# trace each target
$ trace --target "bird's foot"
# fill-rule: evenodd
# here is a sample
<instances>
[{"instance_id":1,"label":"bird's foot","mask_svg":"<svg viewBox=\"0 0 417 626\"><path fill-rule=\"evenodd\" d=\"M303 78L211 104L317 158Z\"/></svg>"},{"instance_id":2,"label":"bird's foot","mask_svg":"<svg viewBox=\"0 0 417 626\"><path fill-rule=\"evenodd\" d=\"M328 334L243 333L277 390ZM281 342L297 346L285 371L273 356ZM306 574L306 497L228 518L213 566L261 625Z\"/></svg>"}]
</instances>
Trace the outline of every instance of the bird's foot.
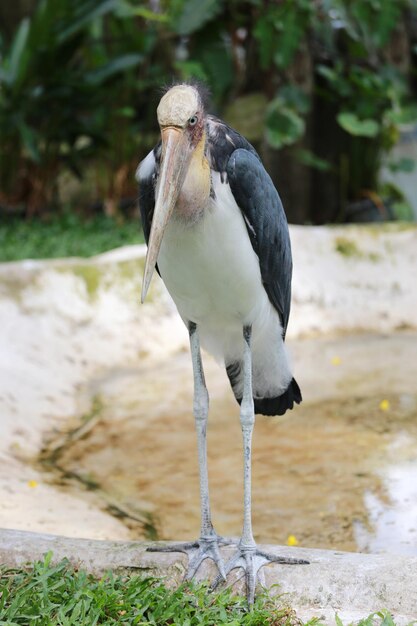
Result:
<instances>
[{"instance_id":1,"label":"bird's foot","mask_svg":"<svg viewBox=\"0 0 417 626\"><path fill-rule=\"evenodd\" d=\"M226 576L224 562L220 552L219 546L224 545L229 545L234 540L223 538L215 534L210 536L200 537L197 541L191 542L184 542L171 544L164 546L149 547L146 551L157 552L182 552L188 555L188 567L184 577L185 580L190 580L193 578L203 561L208 558L212 559L218 568L219 573L216 579L222 580L226 580Z\"/></svg>"},{"instance_id":2,"label":"bird's foot","mask_svg":"<svg viewBox=\"0 0 417 626\"><path fill-rule=\"evenodd\" d=\"M226 577L233 569L239 568L243 568L246 581L246 596L249 607L253 606L255 595L256 586L258 582L263 586L265 586L264 572L260 569L265 565L271 563L289 564L294 565L305 564L309 564L308 560L283 557L266 553L257 549L256 545L252 546L247 546L239 544L236 552L225 565L225 572ZM225 577L219 574L212 583L211 587L213 590L221 584Z\"/></svg>"}]
</instances>

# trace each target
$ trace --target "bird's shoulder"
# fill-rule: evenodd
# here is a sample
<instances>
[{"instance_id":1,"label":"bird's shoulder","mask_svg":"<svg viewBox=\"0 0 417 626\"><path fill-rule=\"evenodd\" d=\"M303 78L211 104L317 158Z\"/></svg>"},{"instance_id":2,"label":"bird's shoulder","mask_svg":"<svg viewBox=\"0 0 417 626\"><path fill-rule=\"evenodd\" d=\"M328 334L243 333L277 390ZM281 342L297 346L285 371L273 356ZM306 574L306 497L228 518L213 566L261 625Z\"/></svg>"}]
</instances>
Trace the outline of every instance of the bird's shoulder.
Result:
<instances>
[{"instance_id":1,"label":"bird's shoulder","mask_svg":"<svg viewBox=\"0 0 417 626\"><path fill-rule=\"evenodd\" d=\"M139 164L136 170L135 177L138 183L142 183L148 181L154 182L155 177L158 175L159 171L161 157L162 145L160 140L154 147L147 155Z\"/></svg>"},{"instance_id":2,"label":"bird's shoulder","mask_svg":"<svg viewBox=\"0 0 417 626\"><path fill-rule=\"evenodd\" d=\"M148 242L151 228L155 203L155 191L156 181L159 174L162 146L160 141L139 164L135 174L136 179L139 184L139 191L138 202L140 211L143 230L146 242Z\"/></svg>"},{"instance_id":3,"label":"bird's shoulder","mask_svg":"<svg viewBox=\"0 0 417 626\"><path fill-rule=\"evenodd\" d=\"M208 115L206 127L207 129L207 155L211 169L221 174L222 178L226 176L228 163L231 156L237 149L243 149L254 155L260 162L260 158L255 149L246 138L237 131L218 118L212 115Z\"/></svg>"}]
</instances>

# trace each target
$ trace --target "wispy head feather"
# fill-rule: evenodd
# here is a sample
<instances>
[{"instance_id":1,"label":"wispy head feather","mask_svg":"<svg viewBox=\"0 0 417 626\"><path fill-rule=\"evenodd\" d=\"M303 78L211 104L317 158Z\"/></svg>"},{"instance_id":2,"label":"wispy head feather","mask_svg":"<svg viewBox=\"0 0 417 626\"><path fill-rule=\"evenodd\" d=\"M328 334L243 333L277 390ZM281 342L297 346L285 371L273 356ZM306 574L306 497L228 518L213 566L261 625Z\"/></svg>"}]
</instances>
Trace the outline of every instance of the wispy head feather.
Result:
<instances>
[{"instance_id":1,"label":"wispy head feather","mask_svg":"<svg viewBox=\"0 0 417 626\"><path fill-rule=\"evenodd\" d=\"M209 110L211 101L211 93L209 87L205 83L200 80L196 78L189 78L191 79L183 80L174 79L170 82L165 84L161 89L161 97L170 90L173 86L185 85L193 87L197 91L200 103L201 103L203 111L206 112Z\"/></svg>"}]
</instances>

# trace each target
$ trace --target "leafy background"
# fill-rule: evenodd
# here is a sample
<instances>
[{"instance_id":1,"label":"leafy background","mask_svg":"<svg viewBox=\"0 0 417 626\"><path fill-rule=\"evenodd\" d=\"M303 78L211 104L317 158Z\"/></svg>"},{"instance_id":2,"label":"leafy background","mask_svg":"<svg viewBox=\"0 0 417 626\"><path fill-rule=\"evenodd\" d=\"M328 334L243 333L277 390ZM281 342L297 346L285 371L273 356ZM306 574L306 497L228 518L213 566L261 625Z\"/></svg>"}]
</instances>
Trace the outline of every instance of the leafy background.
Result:
<instances>
[{"instance_id":1,"label":"leafy background","mask_svg":"<svg viewBox=\"0 0 417 626\"><path fill-rule=\"evenodd\" d=\"M162 86L176 79L197 78L207 83L212 93L212 110L246 135L259 151L282 196L290 221L301 223L340 222L366 218L375 220L413 217L400 188L380 183L382 163L394 171L412 171L415 163L410 159L393 160L392 151L403 129L416 128L417 0L148 0L17 0L0 6L0 215L28 217L73 211L118 217L134 213L136 190L134 171L140 159L151 149L158 136L155 111Z\"/></svg>"}]
</instances>

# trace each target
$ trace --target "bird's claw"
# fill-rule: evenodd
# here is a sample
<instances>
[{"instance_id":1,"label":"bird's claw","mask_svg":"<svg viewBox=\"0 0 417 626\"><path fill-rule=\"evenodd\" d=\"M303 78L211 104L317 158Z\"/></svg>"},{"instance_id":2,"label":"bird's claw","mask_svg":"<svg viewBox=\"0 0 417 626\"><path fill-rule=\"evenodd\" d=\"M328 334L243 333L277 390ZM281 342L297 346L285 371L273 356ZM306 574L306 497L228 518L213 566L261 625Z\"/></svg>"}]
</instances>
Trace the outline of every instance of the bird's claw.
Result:
<instances>
[{"instance_id":1,"label":"bird's claw","mask_svg":"<svg viewBox=\"0 0 417 626\"><path fill-rule=\"evenodd\" d=\"M192 542L186 542L171 544L164 546L149 547L147 550L153 552L182 552L188 555L188 566L184 578L186 580L191 580L195 575L201 564L205 559L209 558L214 561L218 569L219 573L217 577L221 580L226 580L226 576L224 562L219 549L219 545L227 545L233 541L215 535L208 537L202 537L196 541Z\"/></svg>"},{"instance_id":2,"label":"bird's claw","mask_svg":"<svg viewBox=\"0 0 417 626\"><path fill-rule=\"evenodd\" d=\"M255 595L256 586L258 582L265 587L265 580L263 571L260 569L265 565L271 563L289 564L293 565L302 564L309 564L309 560L299 559L278 556L266 553L252 546L248 547L239 545L237 551L225 565L225 577L218 575L214 580L211 586L212 590L216 589L225 579L226 576L233 570L237 568L241 568L245 571L246 589L246 596L249 607L253 606Z\"/></svg>"},{"instance_id":3,"label":"bird's claw","mask_svg":"<svg viewBox=\"0 0 417 626\"><path fill-rule=\"evenodd\" d=\"M201 563L207 558L211 558L217 566L221 579L226 580L226 577L223 558L220 553L218 539L200 539L197 543L197 548L193 554L189 556L189 560L188 569L184 579L190 580L196 573Z\"/></svg>"}]
</instances>

